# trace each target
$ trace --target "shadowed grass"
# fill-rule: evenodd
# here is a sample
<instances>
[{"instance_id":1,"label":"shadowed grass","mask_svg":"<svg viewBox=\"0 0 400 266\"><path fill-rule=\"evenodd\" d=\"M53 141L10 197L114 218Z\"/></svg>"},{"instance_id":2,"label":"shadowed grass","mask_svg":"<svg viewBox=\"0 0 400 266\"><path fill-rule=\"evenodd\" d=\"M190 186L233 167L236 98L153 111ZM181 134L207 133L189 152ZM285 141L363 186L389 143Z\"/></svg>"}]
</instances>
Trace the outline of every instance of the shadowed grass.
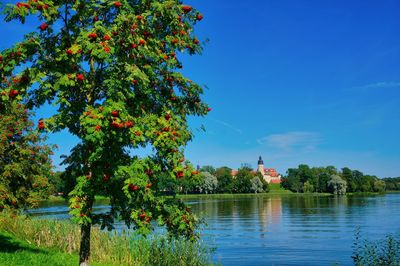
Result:
<instances>
[{"instance_id":1,"label":"shadowed grass","mask_svg":"<svg viewBox=\"0 0 400 266\"><path fill-rule=\"evenodd\" d=\"M19 241L14 238L9 234L0 232L0 253L13 253L18 252L25 251L33 253L37 253L41 252L41 250L37 248L32 248L26 243L21 242L23 241Z\"/></svg>"},{"instance_id":2,"label":"shadowed grass","mask_svg":"<svg viewBox=\"0 0 400 266\"><path fill-rule=\"evenodd\" d=\"M15 266L22 266L27 265L31 266L54 265L74 265L78 264L78 257L70 254L59 252L55 250L45 249L38 248L24 241L19 240L10 234L5 232L0 232L0 265Z\"/></svg>"}]
</instances>

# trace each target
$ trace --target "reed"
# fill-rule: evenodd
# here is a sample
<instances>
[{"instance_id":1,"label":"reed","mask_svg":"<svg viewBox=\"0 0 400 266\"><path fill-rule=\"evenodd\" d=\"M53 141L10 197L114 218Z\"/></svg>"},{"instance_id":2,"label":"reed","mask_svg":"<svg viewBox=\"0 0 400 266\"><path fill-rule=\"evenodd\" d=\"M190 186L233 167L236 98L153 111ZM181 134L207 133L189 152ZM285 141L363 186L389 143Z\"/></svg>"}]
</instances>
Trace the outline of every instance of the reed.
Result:
<instances>
[{"instance_id":1,"label":"reed","mask_svg":"<svg viewBox=\"0 0 400 266\"><path fill-rule=\"evenodd\" d=\"M204 243L198 242L191 242L181 238L176 239L165 236L153 235L147 238L130 233L105 232L96 227L92 228L91 247L91 261L103 264L112 265L175 265L179 266L190 265L211 265L210 260L211 250L205 247ZM23 240L40 248L47 248L56 249L63 252L76 255L79 251L80 233L79 226L66 221L34 219L26 216L13 216L2 214L0 217L0 231L4 231L10 233L18 239Z\"/></svg>"}]
</instances>

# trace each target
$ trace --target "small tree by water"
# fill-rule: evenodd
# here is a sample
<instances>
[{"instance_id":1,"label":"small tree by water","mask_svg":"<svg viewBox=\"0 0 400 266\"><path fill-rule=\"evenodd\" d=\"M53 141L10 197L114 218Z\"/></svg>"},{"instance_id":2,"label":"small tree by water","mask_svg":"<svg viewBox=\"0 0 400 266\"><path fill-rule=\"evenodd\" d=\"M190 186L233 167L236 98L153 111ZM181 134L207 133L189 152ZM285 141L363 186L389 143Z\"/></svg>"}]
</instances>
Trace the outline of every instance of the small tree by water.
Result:
<instances>
[{"instance_id":1,"label":"small tree by water","mask_svg":"<svg viewBox=\"0 0 400 266\"><path fill-rule=\"evenodd\" d=\"M346 193L347 184L345 180L343 180L340 176L336 175L332 175L330 181L328 181L328 186L331 190L333 194L338 195L345 195Z\"/></svg>"},{"instance_id":2,"label":"small tree by water","mask_svg":"<svg viewBox=\"0 0 400 266\"><path fill-rule=\"evenodd\" d=\"M260 193L264 192L263 188L263 184L258 176L253 177L250 181L251 181L251 192L256 193Z\"/></svg>"},{"instance_id":3,"label":"small tree by water","mask_svg":"<svg viewBox=\"0 0 400 266\"><path fill-rule=\"evenodd\" d=\"M306 193L312 193L314 191L314 187L311 183L310 181L307 181L304 183L303 190Z\"/></svg>"},{"instance_id":4,"label":"small tree by water","mask_svg":"<svg viewBox=\"0 0 400 266\"><path fill-rule=\"evenodd\" d=\"M374 183L374 191L376 192L380 192L380 193L384 192L386 188L386 184L385 181L381 180L376 180Z\"/></svg>"},{"instance_id":5,"label":"small tree by water","mask_svg":"<svg viewBox=\"0 0 400 266\"><path fill-rule=\"evenodd\" d=\"M218 181L216 177L210 173L208 172L202 172L201 175L203 178L202 194L203 193L210 194L215 193L216 190L218 186Z\"/></svg>"}]
</instances>

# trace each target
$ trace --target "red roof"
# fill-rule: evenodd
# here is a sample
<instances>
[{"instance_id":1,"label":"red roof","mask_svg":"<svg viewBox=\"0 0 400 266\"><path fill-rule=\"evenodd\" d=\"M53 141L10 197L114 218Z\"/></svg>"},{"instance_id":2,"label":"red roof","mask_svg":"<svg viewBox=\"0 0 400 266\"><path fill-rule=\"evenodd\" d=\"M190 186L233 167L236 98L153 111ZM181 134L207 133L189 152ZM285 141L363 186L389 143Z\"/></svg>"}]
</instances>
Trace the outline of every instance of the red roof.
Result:
<instances>
[{"instance_id":1,"label":"red roof","mask_svg":"<svg viewBox=\"0 0 400 266\"><path fill-rule=\"evenodd\" d=\"M264 169L264 172L267 173L276 173L277 172L276 169L271 168L268 168Z\"/></svg>"}]
</instances>

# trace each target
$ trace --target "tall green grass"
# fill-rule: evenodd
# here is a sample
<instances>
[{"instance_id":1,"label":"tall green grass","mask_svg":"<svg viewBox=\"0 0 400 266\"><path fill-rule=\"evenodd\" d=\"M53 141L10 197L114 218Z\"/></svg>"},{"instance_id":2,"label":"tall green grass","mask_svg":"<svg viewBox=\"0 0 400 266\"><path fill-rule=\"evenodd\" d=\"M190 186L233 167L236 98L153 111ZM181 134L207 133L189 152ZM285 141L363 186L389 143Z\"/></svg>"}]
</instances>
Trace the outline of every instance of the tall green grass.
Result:
<instances>
[{"instance_id":1,"label":"tall green grass","mask_svg":"<svg viewBox=\"0 0 400 266\"><path fill-rule=\"evenodd\" d=\"M107 265L175 265L179 266L194 265L211 265L210 260L210 250L206 248L203 243L191 242L184 239L172 239L166 236L154 236L147 238L132 234L124 233L120 234L101 231L99 228L94 227L92 230L91 241L91 261ZM78 225L63 221L33 219L23 216L18 216L12 217L4 214L0 216L0 231L4 231L10 233L18 239L23 240L40 248L47 248L56 249L63 252L76 255L79 251L80 231Z\"/></svg>"},{"instance_id":2,"label":"tall green grass","mask_svg":"<svg viewBox=\"0 0 400 266\"><path fill-rule=\"evenodd\" d=\"M355 265L360 266L368 265L375 266L400 266L400 234L395 235L389 234L384 238L379 240L372 241L362 236L362 234L359 228L356 229L354 244L353 242L353 253L352 258Z\"/></svg>"}]
</instances>

